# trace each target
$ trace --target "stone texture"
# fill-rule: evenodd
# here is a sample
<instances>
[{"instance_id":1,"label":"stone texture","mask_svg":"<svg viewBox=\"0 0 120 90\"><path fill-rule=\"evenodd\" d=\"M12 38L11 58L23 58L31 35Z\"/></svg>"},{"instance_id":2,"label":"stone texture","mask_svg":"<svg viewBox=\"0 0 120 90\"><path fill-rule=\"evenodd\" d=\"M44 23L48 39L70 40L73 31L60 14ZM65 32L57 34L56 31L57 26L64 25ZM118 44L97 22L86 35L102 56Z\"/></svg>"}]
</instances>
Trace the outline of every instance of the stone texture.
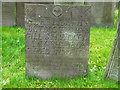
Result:
<instances>
[{"instance_id":1,"label":"stone texture","mask_svg":"<svg viewBox=\"0 0 120 90\"><path fill-rule=\"evenodd\" d=\"M115 80L118 80L118 30L116 34L116 35L112 49L110 55L107 65L107 66L105 74L105 78L111 78Z\"/></svg>"},{"instance_id":2,"label":"stone texture","mask_svg":"<svg viewBox=\"0 0 120 90\"><path fill-rule=\"evenodd\" d=\"M2 2L0 0L0 26L2 26Z\"/></svg>"},{"instance_id":3,"label":"stone texture","mask_svg":"<svg viewBox=\"0 0 120 90\"><path fill-rule=\"evenodd\" d=\"M118 29L118 82L120 83L120 23L119 23L119 29ZM120 6L120 2L119 2L119 6ZM119 18L119 22L120 22L120 18ZM120 13L120 10L119 10L119 13ZM119 15L120 15L120 14ZM119 17L120 17L120 16Z\"/></svg>"},{"instance_id":4,"label":"stone texture","mask_svg":"<svg viewBox=\"0 0 120 90\"><path fill-rule=\"evenodd\" d=\"M88 72L88 67L89 51L89 47L90 27L89 23L90 15L90 6L81 6L57 5L44 5L30 4L26 4L25 7L25 17L26 15L25 22L25 38L26 58L26 75L30 75L38 77L43 79L50 78L53 76L57 77L59 76L63 76L70 77L73 75L81 75Z\"/></svg>"},{"instance_id":5,"label":"stone texture","mask_svg":"<svg viewBox=\"0 0 120 90\"><path fill-rule=\"evenodd\" d=\"M24 27L25 25L25 24L24 21L25 23L24 18L24 4L27 3L32 3L45 4L54 3L52 2L17 2L16 5L16 22L18 26Z\"/></svg>"},{"instance_id":6,"label":"stone texture","mask_svg":"<svg viewBox=\"0 0 120 90\"><path fill-rule=\"evenodd\" d=\"M12 26L16 24L15 21L15 3L13 2L3 2L2 5L2 26Z\"/></svg>"},{"instance_id":7,"label":"stone texture","mask_svg":"<svg viewBox=\"0 0 120 90\"><path fill-rule=\"evenodd\" d=\"M109 58L107 65L107 67L105 73L105 78L111 78L120 82L120 23L119 24L117 30L115 38L111 52ZM120 9L119 11L119 22L120 22Z\"/></svg>"},{"instance_id":8,"label":"stone texture","mask_svg":"<svg viewBox=\"0 0 120 90\"><path fill-rule=\"evenodd\" d=\"M118 27L119 23L119 14L120 14L119 12L117 17L116 24L116 29ZM118 5L117 8L119 9Z\"/></svg>"},{"instance_id":9,"label":"stone texture","mask_svg":"<svg viewBox=\"0 0 120 90\"><path fill-rule=\"evenodd\" d=\"M91 26L104 27L113 27L114 26L114 22L115 10L116 3L114 2L85 2L85 4L91 5L91 15L92 13L91 18Z\"/></svg>"},{"instance_id":10,"label":"stone texture","mask_svg":"<svg viewBox=\"0 0 120 90\"><path fill-rule=\"evenodd\" d=\"M16 24L19 26L24 27L25 25L24 21L25 23L24 18L24 2L17 2L16 5Z\"/></svg>"},{"instance_id":11,"label":"stone texture","mask_svg":"<svg viewBox=\"0 0 120 90\"><path fill-rule=\"evenodd\" d=\"M0 0L3 2L53 2L53 0Z\"/></svg>"},{"instance_id":12,"label":"stone texture","mask_svg":"<svg viewBox=\"0 0 120 90\"><path fill-rule=\"evenodd\" d=\"M66 3L66 0L54 0L54 4L57 4L55 5L60 4L65 4L78 5L84 5L84 0L78 1L80 0L70 0L70 2L67 1Z\"/></svg>"}]
</instances>

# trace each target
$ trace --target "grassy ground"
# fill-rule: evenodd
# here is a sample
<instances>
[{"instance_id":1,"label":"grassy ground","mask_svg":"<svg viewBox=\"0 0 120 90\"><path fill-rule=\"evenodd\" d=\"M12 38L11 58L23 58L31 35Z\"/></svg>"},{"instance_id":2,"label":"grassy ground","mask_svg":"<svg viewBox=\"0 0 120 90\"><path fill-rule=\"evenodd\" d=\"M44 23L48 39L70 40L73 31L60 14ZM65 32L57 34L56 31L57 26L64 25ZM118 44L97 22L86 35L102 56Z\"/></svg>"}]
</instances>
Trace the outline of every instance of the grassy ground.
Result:
<instances>
[{"instance_id":1,"label":"grassy ground","mask_svg":"<svg viewBox=\"0 0 120 90\"><path fill-rule=\"evenodd\" d=\"M116 83L112 80L104 80L104 74L106 66L110 52L114 38L116 32L116 28L100 28L92 27L90 31L90 45L89 64L89 71L87 75L78 76L76 77L72 77L71 79L61 78L53 78L50 80L41 80L41 81L34 77L25 77L25 29L23 28L18 27L14 26L15 27L3 27L2 30L2 65L1 69L2 73L2 79L0 82L1 83L3 88L26 88L26 87L33 88L49 88L49 87L53 88L57 87L66 88L106 88L116 88L118 87ZM1 52L1 48L0 46L0 50ZM115 19L117 17L116 15Z\"/></svg>"}]
</instances>

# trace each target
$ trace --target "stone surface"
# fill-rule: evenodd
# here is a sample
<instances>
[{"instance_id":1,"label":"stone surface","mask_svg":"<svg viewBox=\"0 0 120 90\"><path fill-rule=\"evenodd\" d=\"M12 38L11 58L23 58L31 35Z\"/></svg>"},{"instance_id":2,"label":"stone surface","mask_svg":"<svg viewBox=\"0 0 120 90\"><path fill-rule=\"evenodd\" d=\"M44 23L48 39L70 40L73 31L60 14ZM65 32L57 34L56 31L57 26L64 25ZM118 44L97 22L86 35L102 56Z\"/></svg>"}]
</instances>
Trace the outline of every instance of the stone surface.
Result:
<instances>
[{"instance_id":1,"label":"stone surface","mask_svg":"<svg viewBox=\"0 0 120 90\"><path fill-rule=\"evenodd\" d=\"M2 26L2 2L0 0L0 26Z\"/></svg>"},{"instance_id":2,"label":"stone surface","mask_svg":"<svg viewBox=\"0 0 120 90\"><path fill-rule=\"evenodd\" d=\"M120 83L120 23L119 23L119 29L118 29L118 82ZM119 7L120 7L120 2L119 2ZM119 22L120 22L120 18L119 18ZM120 13L120 10L119 10L119 13ZM120 15L120 14L119 15ZM119 17L120 17L120 16Z\"/></svg>"},{"instance_id":3,"label":"stone surface","mask_svg":"<svg viewBox=\"0 0 120 90\"><path fill-rule=\"evenodd\" d=\"M88 72L88 67L89 51L89 47L90 27L89 23L90 15L90 6L81 6L57 5L42 5L30 4L26 4L25 9L25 36L26 59L26 75L30 75L38 77L43 79L50 78L53 76L57 77L60 76L65 76L69 77L73 75L81 75Z\"/></svg>"},{"instance_id":4,"label":"stone surface","mask_svg":"<svg viewBox=\"0 0 120 90\"><path fill-rule=\"evenodd\" d=\"M3 2L53 2L55 0L0 0Z\"/></svg>"},{"instance_id":5,"label":"stone surface","mask_svg":"<svg viewBox=\"0 0 120 90\"><path fill-rule=\"evenodd\" d=\"M54 4L57 4L55 5L60 4L65 4L78 5L84 5L84 1L86 0L69 0L69 2L66 2L66 0L54 0Z\"/></svg>"},{"instance_id":6,"label":"stone surface","mask_svg":"<svg viewBox=\"0 0 120 90\"><path fill-rule=\"evenodd\" d=\"M16 24L15 21L15 3L13 2L3 2L2 5L2 26L12 26Z\"/></svg>"},{"instance_id":7,"label":"stone surface","mask_svg":"<svg viewBox=\"0 0 120 90\"><path fill-rule=\"evenodd\" d=\"M16 3L16 23L18 26L24 27L25 26L25 23L24 24L25 20L24 20L24 5L25 3L28 3L28 2L18 2ZM31 3L38 3L38 4L49 4L49 3L53 3L53 2L31 2ZM29 2L30 3L30 2Z\"/></svg>"},{"instance_id":8,"label":"stone surface","mask_svg":"<svg viewBox=\"0 0 120 90\"><path fill-rule=\"evenodd\" d=\"M91 15L92 13L91 18L91 26L104 27L113 27L114 23L115 9L116 3L114 2L85 2L85 4L90 5L91 5Z\"/></svg>"},{"instance_id":9,"label":"stone surface","mask_svg":"<svg viewBox=\"0 0 120 90\"><path fill-rule=\"evenodd\" d=\"M115 80L118 80L118 30L116 34L116 35L112 49L110 55L107 65L107 66L105 74L105 78L111 78Z\"/></svg>"},{"instance_id":10,"label":"stone surface","mask_svg":"<svg viewBox=\"0 0 120 90\"><path fill-rule=\"evenodd\" d=\"M116 29L118 27L119 23L119 14L120 14L119 12L117 17L116 24ZM119 6L116 7L119 9ZM118 6L118 3L117 4Z\"/></svg>"},{"instance_id":11,"label":"stone surface","mask_svg":"<svg viewBox=\"0 0 120 90\"><path fill-rule=\"evenodd\" d=\"M16 5L16 24L19 26L24 27L25 25L24 21L25 23L24 16L24 2L17 2Z\"/></svg>"},{"instance_id":12,"label":"stone surface","mask_svg":"<svg viewBox=\"0 0 120 90\"><path fill-rule=\"evenodd\" d=\"M111 78L120 82L120 23L119 24L117 30L115 38L111 52L109 58L106 69L105 74L105 78ZM120 22L120 9L119 11L119 22Z\"/></svg>"}]
</instances>

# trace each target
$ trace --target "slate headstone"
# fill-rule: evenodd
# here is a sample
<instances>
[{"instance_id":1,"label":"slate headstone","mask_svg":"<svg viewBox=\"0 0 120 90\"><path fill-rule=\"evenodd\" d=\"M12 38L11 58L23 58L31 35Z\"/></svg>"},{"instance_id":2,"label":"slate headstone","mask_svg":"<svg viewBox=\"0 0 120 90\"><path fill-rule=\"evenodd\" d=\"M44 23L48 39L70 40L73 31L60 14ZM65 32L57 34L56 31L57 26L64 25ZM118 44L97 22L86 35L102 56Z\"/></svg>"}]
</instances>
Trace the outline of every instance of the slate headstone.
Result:
<instances>
[{"instance_id":1,"label":"slate headstone","mask_svg":"<svg viewBox=\"0 0 120 90\"><path fill-rule=\"evenodd\" d=\"M112 48L109 58L106 69L105 74L105 78L111 78L112 79L120 82L120 9L119 12L119 22L116 34L114 42Z\"/></svg>"},{"instance_id":2,"label":"slate headstone","mask_svg":"<svg viewBox=\"0 0 120 90\"><path fill-rule=\"evenodd\" d=\"M116 22L116 26L115 27L117 28L119 24L119 14L120 14L119 12L117 18Z\"/></svg>"},{"instance_id":3,"label":"slate headstone","mask_svg":"<svg viewBox=\"0 0 120 90\"><path fill-rule=\"evenodd\" d=\"M57 77L60 76L65 76L70 77L73 75L80 75L84 74L88 72L88 68L89 50L90 27L89 23L90 19L90 6L80 6L60 5L48 5L42 4L44 5L30 4L26 4L25 7L25 17L26 15L25 22L25 34L26 62L26 75L30 75L38 77L43 79L50 78L53 76Z\"/></svg>"},{"instance_id":4,"label":"slate headstone","mask_svg":"<svg viewBox=\"0 0 120 90\"><path fill-rule=\"evenodd\" d=\"M85 4L90 5L91 5L91 15L92 13L91 18L91 26L104 27L113 27L114 26L114 22L115 10L116 3L114 2L85 2Z\"/></svg>"},{"instance_id":5,"label":"slate headstone","mask_svg":"<svg viewBox=\"0 0 120 90\"><path fill-rule=\"evenodd\" d=\"M2 2L2 26L12 26L16 24L15 21L15 2Z\"/></svg>"},{"instance_id":6,"label":"slate headstone","mask_svg":"<svg viewBox=\"0 0 120 90\"><path fill-rule=\"evenodd\" d=\"M118 2L116 2L116 9L118 9Z\"/></svg>"},{"instance_id":7,"label":"slate headstone","mask_svg":"<svg viewBox=\"0 0 120 90\"><path fill-rule=\"evenodd\" d=\"M119 24L118 35L118 81L120 85L120 23ZM120 22L120 18L119 17L119 22ZM120 7L120 3L119 1L119 5ZM120 14L120 9L119 12Z\"/></svg>"},{"instance_id":8,"label":"slate headstone","mask_svg":"<svg viewBox=\"0 0 120 90\"><path fill-rule=\"evenodd\" d=\"M2 2L0 0L0 26L2 26Z\"/></svg>"},{"instance_id":9,"label":"slate headstone","mask_svg":"<svg viewBox=\"0 0 120 90\"><path fill-rule=\"evenodd\" d=\"M25 23L24 16L24 2L17 2L16 5L16 24L19 26L24 27L25 25L24 21Z\"/></svg>"}]
</instances>

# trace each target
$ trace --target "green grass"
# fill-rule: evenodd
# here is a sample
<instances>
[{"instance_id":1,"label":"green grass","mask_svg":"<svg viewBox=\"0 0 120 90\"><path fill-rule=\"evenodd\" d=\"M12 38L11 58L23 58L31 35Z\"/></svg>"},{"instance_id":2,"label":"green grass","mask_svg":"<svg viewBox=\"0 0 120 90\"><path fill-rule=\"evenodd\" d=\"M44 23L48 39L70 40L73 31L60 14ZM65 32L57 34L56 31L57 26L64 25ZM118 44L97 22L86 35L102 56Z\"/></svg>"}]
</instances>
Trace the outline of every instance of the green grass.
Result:
<instances>
[{"instance_id":1,"label":"green grass","mask_svg":"<svg viewBox=\"0 0 120 90\"><path fill-rule=\"evenodd\" d=\"M115 28L116 24L118 14L118 10L116 10L115 13L115 18L114 22L114 26Z\"/></svg>"},{"instance_id":2,"label":"green grass","mask_svg":"<svg viewBox=\"0 0 120 90\"><path fill-rule=\"evenodd\" d=\"M90 43L90 47L89 64L89 73L86 75L74 77L70 78L72 79L58 78L60 79L53 78L50 80L45 80L39 81L37 78L33 77L25 77L25 32L24 28L14 27L3 27L2 36L2 76L3 80L2 81L3 87L15 88L20 87L32 87L36 88L43 87L65 87L63 88L69 87L74 88L72 87L79 88L107 88L105 87L113 88L117 88L117 86L114 81L110 80L104 80L104 75L105 69L108 59L109 55L112 45L116 31L116 29L108 28L99 28L93 27L91 28ZM97 67L92 71L90 71L95 65ZM4 81L8 82L4 85Z\"/></svg>"},{"instance_id":3,"label":"green grass","mask_svg":"<svg viewBox=\"0 0 120 90\"><path fill-rule=\"evenodd\" d=\"M91 27L90 32L90 42L89 65L89 69L88 74L80 76L73 77L69 79L65 78L52 78L50 81L49 79L45 80L38 80L37 78L33 77L25 77L25 30L26 29L15 26L13 27L3 27L2 30L2 49L0 46L0 51L2 50L2 68L1 67L2 73L2 81L0 81L1 84L2 82L2 87L5 88L47 88L59 88L57 87L64 88L117 88L118 86L115 81L106 79L105 81L104 79L104 75L105 69L108 59L112 45L112 43L113 43L116 31L116 28L103 28ZM116 21L117 15L117 14L116 14L115 19ZM95 69L92 68L95 66Z\"/></svg>"}]
</instances>

